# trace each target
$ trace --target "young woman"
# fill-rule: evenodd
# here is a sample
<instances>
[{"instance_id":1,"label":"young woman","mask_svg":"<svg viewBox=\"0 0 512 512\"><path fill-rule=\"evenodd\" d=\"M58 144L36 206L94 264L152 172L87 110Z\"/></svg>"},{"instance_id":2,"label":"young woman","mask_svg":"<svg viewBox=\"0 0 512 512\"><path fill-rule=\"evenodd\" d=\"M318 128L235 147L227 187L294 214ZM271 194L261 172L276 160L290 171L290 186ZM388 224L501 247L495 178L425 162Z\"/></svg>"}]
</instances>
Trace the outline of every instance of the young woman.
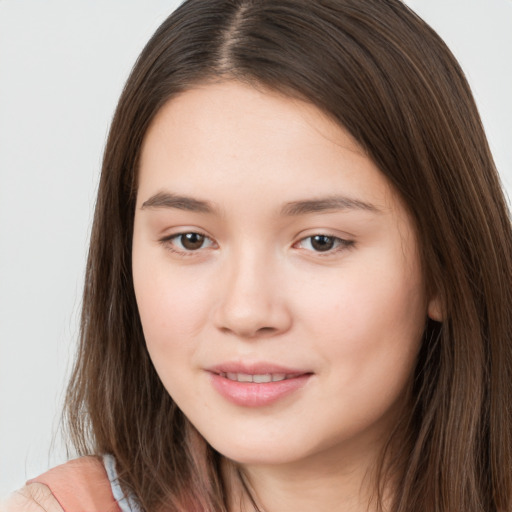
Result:
<instances>
[{"instance_id":1,"label":"young woman","mask_svg":"<svg viewBox=\"0 0 512 512\"><path fill-rule=\"evenodd\" d=\"M188 0L159 28L142 53L120 99L107 144L91 242L85 289L80 350L66 400L68 424L79 458L30 481L11 502L9 510L90 511L116 510L233 512L374 511L504 512L512 509L511 389L512 385L512 235L509 215L474 102L461 70L440 38L399 0Z\"/></svg>"}]
</instances>

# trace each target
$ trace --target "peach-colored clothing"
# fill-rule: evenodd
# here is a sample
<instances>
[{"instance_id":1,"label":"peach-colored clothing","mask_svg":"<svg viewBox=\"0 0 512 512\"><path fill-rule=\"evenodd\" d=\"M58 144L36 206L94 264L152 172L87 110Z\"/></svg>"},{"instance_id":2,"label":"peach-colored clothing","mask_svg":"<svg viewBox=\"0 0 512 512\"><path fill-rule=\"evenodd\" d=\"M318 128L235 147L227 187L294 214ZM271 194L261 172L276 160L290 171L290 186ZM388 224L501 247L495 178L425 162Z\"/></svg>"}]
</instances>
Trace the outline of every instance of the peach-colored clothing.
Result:
<instances>
[{"instance_id":1,"label":"peach-colored clothing","mask_svg":"<svg viewBox=\"0 0 512 512\"><path fill-rule=\"evenodd\" d=\"M104 466L100 458L91 456L76 459L56 467L41 475L28 481L27 484L38 483L47 485L65 512L120 512L121 510L117 502L113 497L111 485Z\"/></svg>"}]
</instances>

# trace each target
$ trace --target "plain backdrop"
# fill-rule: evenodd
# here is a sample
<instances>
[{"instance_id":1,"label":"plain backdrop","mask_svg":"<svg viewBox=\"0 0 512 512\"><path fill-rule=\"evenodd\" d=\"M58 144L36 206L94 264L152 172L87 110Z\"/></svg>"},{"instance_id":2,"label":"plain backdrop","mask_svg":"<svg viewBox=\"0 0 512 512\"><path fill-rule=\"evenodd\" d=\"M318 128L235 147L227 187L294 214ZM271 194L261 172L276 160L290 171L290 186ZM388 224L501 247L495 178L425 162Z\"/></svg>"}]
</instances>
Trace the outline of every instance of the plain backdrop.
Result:
<instances>
[{"instance_id":1,"label":"plain backdrop","mask_svg":"<svg viewBox=\"0 0 512 512\"><path fill-rule=\"evenodd\" d=\"M77 340L82 283L89 234L103 148L111 117L124 82L136 57L154 30L178 4L178 0L0 0L0 496L21 485L27 479L64 460L67 454L57 433L63 392ZM512 0L407 0L408 4L440 33L460 61L473 89L506 190L512 191Z\"/></svg>"}]
</instances>

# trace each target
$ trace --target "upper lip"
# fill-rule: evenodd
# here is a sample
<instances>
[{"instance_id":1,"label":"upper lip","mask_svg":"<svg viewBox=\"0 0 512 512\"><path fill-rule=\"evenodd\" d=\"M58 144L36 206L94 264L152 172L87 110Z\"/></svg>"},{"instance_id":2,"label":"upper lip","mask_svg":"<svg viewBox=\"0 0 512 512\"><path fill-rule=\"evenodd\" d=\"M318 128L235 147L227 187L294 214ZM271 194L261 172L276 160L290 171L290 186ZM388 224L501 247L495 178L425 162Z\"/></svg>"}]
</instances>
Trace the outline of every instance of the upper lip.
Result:
<instances>
[{"instance_id":1,"label":"upper lip","mask_svg":"<svg viewBox=\"0 0 512 512\"><path fill-rule=\"evenodd\" d=\"M313 372L307 370L288 367L268 362L256 362L252 363L246 362L225 362L207 368L207 371L218 374L231 373L253 375L275 374L296 375L302 375Z\"/></svg>"}]
</instances>

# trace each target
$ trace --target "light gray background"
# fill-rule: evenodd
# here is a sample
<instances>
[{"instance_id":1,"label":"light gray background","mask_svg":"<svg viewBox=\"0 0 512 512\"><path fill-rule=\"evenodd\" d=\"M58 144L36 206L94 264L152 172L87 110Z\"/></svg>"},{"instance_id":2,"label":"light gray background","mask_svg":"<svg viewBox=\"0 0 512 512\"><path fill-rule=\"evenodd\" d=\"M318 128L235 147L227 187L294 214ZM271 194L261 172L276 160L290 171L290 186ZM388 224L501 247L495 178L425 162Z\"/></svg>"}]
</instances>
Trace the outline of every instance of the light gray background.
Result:
<instances>
[{"instance_id":1,"label":"light gray background","mask_svg":"<svg viewBox=\"0 0 512 512\"><path fill-rule=\"evenodd\" d=\"M0 496L21 485L27 479L66 459L61 441L53 435L57 430L63 391L75 344L87 243L103 147L112 113L123 84L138 53L157 26L180 2L173 0L0 0ZM408 4L429 22L445 39L460 61L474 90L497 164L508 191L512 191L512 0L407 0Z\"/></svg>"}]
</instances>

